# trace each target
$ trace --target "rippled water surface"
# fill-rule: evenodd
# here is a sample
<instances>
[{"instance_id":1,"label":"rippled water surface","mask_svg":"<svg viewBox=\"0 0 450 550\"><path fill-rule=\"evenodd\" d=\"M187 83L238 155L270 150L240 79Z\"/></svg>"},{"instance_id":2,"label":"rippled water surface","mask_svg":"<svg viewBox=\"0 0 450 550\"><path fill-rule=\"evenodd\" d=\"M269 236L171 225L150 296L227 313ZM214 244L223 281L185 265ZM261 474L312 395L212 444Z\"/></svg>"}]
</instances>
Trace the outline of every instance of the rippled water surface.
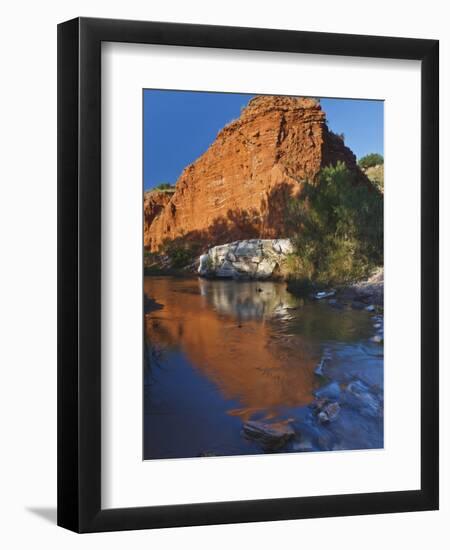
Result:
<instances>
[{"instance_id":1,"label":"rippled water surface","mask_svg":"<svg viewBox=\"0 0 450 550\"><path fill-rule=\"evenodd\" d=\"M144 459L243 454L252 454L264 452L256 443L242 436L242 424L249 420L291 423L301 436L283 451L303 450L299 442L310 441L308 450L327 450L383 447L382 419L362 415L356 410L343 408L338 421L329 426L316 425L309 406L314 398L313 392L331 380L314 375L314 369L325 351L329 355L328 374L343 387L353 380L362 380L382 397L383 379L382 346L370 343L374 322L369 312L349 309L335 309L326 304L297 299L287 292L283 283L269 282L240 282L191 278L145 277L144 290L147 297L145 320L146 339L144 369Z\"/></svg>"}]
</instances>

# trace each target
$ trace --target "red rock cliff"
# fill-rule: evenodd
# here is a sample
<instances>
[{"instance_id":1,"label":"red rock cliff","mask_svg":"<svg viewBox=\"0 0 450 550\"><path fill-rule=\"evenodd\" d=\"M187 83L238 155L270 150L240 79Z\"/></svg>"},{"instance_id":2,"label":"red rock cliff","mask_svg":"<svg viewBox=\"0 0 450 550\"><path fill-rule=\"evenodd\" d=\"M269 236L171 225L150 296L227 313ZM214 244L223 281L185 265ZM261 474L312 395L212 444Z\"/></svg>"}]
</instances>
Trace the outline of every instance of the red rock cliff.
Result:
<instances>
[{"instance_id":1,"label":"red rock cliff","mask_svg":"<svg viewBox=\"0 0 450 550\"><path fill-rule=\"evenodd\" d=\"M144 235L148 234L154 218L163 212L165 206L169 203L172 197L173 193L172 191L152 190L144 193Z\"/></svg>"},{"instance_id":2,"label":"red rock cliff","mask_svg":"<svg viewBox=\"0 0 450 550\"><path fill-rule=\"evenodd\" d=\"M267 238L285 237L284 219L286 200L300 190L302 181L316 179L322 167L342 161L364 181L365 177L359 169L354 154L344 144L343 140L328 130L325 120L325 114L318 103L313 99L276 96L258 96L250 101L239 118L222 129L206 152L183 171L176 184L176 190L171 196L147 201L144 205L144 246L155 252L165 239L174 239L181 236L210 245L228 242L239 239L256 237Z\"/></svg>"}]
</instances>

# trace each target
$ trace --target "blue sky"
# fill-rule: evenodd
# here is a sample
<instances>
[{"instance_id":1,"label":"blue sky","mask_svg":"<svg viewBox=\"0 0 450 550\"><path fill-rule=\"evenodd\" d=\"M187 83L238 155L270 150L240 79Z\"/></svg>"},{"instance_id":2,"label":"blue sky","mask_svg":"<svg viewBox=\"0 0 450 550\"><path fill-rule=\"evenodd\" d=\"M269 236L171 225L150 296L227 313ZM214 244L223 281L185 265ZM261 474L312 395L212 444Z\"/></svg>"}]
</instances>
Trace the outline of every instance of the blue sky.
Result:
<instances>
[{"instance_id":1,"label":"blue sky","mask_svg":"<svg viewBox=\"0 0 450 550\"><path fill-rule=\"evenodd\" d=\"M149 189L163 182L175 183L184 168L202 154L214 140L217 134L227 123L239 117L241 110L254 95L219 93L152 90L144 90L144 157L143 161L144 179L144 188ZM358 158L372 152L383 154L383 101L320 98L322 107L325 112L330 129L337 133L344 133L346 145L350 147Z\"/></svg>"}]
</instances>

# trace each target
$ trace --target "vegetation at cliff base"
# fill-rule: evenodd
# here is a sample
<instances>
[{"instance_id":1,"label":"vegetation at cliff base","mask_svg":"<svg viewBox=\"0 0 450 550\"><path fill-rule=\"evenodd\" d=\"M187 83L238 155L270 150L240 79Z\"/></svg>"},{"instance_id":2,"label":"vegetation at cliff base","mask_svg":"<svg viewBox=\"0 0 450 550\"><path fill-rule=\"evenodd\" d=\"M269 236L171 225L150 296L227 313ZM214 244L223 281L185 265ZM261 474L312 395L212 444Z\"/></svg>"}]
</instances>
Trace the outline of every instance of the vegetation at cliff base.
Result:
<instances>
[{"instance_id":1,"label":"vegetation at cliff base","mask_svg":"<svg viewBox=\"0 0 450 550\"><path fill-rule=\"evenodd\" d=\"M323 168L317 183L304 182L299 196L288 203L286 216L295 250L288 260L289 277L296 282L297 286L305 291L312 286L323 286L344 284L367 276L374 267L383 263L383 195L374 187L355 181L356 176L349 171L343 163L339 163L334 167Z\"/></svg>"},{"instance_id":2,"label":"vegetation at cliff base","mask_svg":"<svg viewBox=\"0 0 450 550\"><path fill-rule=\"evenodd\" d=\"M165 239L158 252L159 256L167 263L167 266L173 269L181 269L185 268L197 258L201 252L201 243L188 239L187 240L183 235L174 239Z\"/></svg>"}]
</instances>

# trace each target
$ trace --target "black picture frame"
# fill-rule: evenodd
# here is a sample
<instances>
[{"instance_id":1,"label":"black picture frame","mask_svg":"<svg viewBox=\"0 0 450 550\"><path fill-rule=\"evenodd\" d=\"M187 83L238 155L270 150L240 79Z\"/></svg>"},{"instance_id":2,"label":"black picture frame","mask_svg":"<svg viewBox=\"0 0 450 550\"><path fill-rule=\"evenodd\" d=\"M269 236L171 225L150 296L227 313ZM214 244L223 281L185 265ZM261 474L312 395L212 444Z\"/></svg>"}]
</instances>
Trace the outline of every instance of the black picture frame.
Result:
<instances>
[{"instance_id":1,"label":"black picture frame","mask_svg":"<svg viewBox=\"0 0 450 550\"><path fill-rule=\"evenodd\" d=\"M83 18L77 18L58 25L58 525L77 532L89 532L262 521L430 510L438 509L439 475L438 420L438 161L439 116L438 107L438 41L431 40L199 25ZM101 148L101 45L102 41L367 57L421 60L421 490L161 506L101 510Z\"/></svg>"}]
</instances>

